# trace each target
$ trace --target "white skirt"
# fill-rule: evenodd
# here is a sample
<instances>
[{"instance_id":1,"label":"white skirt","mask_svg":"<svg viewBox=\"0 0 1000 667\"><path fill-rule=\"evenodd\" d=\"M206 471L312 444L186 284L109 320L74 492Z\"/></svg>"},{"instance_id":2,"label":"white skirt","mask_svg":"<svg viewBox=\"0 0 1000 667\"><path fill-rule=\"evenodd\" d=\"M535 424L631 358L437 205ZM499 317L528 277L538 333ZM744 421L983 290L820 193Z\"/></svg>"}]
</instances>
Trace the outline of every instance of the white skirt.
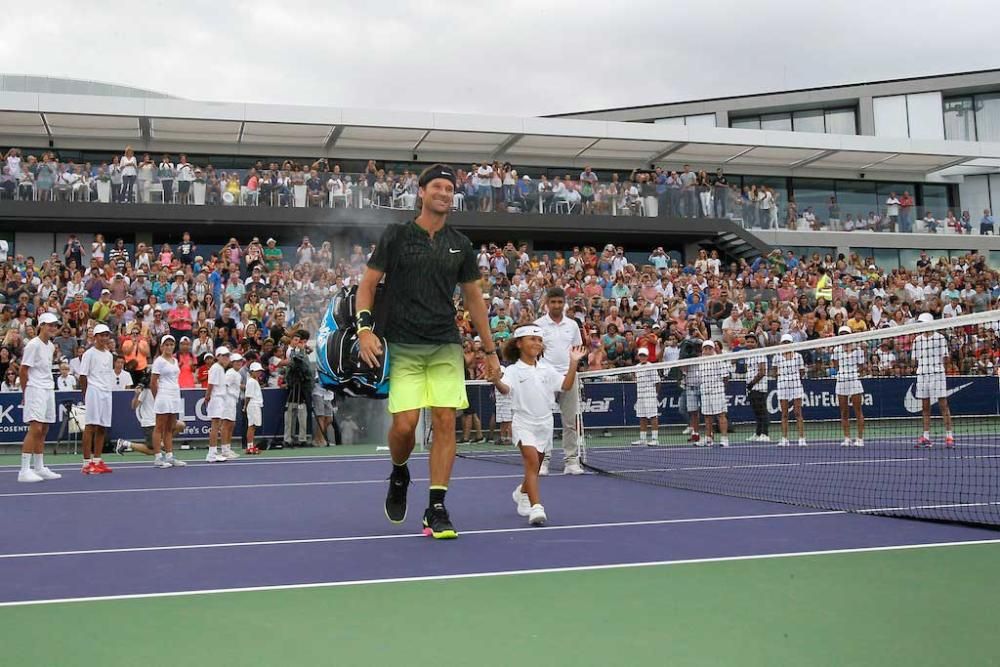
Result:
<instances>
[{"instance_id":1,"label":"white skirt","mask_svg":"<svg viewBox=\"0 0 1000 667\"><path fill-rule=\"evenodd\" d=\"M839 381L836 382L835 393L838 396L852 396L864 393L863 387L861 381L857 379L851 379L853 380Z\"/></svg>"},{"instance_id":2,"label":"white skirt","mask_svg":"<svg viewBox=\"0 0 1000 667\"><path fill-rule=\"evenodd\" d=\"M54 390L28 386L24 391L23 422L28 423L34 421L48 424L55 423L56 417L55 397Z\"/></svg>"},{"instance_id":3,"label":"white skirt","mask_svg":"<svg viewBox=\"0 0 1000 667\"><path fill-rule=\"evenodd\" d=\"M552 450L553 444L553 422L543 423L534 423L521 421L514 419L512 425L512 440L515 445L519 445L530 446L541 452L546 453Z\"/></svg>"},{"instance_id":4,"label":"white skirt","mask_svg":"<svg viewBox=\"0 0 1000 667\"><path fill-rule=\"evenodd\" d=\"M718 415L727 412L727 402L725 392L712 391L701 394L701 413L705 415Z\"/></svg>"},{"instance_id":5,"label":"white skirt","mask_svg":"<svg viewBox=\"0 0 1000 667\"><path fill-rule=\"evenodd\" d=\"M154 403L154 411L156 415L165 414L172 414L181 415L184 409L183 400L179 394L166 394L159 392L156 397Z\"/></svg>"},{"instance_id":6,"label":"white skirt","mask_svg":"<svg viewBox=\"0 0 1000 667\"><path fill-rule=\"evenodd\" d=\"M86 415L85 416L85 425L95 425L107 428L111 426L112 420L112 395L110 391L104 391L88 388L85 398Z\"/></svg>"}]
</instances>

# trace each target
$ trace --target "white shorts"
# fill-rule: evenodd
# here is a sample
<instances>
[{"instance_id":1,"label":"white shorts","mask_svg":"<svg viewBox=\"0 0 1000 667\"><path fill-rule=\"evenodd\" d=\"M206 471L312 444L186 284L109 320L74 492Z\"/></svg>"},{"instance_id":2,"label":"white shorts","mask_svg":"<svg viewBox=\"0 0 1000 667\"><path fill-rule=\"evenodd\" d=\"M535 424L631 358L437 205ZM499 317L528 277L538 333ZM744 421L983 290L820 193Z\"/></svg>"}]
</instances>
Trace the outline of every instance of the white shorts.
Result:
<instances>
[{"instance_id":1,"label":"white shorts","mask_svg":"<svg viewBox=\"0 0 1000 667\"><path fill-rule=\"evenodd\" d=\"M222 395L216 395L213 390L213 395L208 404L206 411L207 417L210 419L222 419L226 418L226 397Z\"/></svg>"},{"instance_id":2,"label":"white shorts","mask_svg":"<svg viewBox=\"0 0 1000 667\"><path fill-rule=\"evenodd\" d=\"M726 413L727 409L727 402L725 392L712 391L714 392L706 392L701 395L701 414L713 416Z\"/></svg>"},{"instance_id":3,"label":"white shorts","mask_svg":"<svg viewBox=\"0 0 1000 667\"><path fill-rule=\"evenodd\" d=\"M547 453L551 451L553 446L553 422L548 422L547 424L531 423L525 423L514 420L512 426L512 440L515 445L519 445L530 446L542 453Z\"/></svg>"},{"instance_id":4,"label":"white shorts","mask_svg":"<svg viewBox=\"0 0 1000 667\"><path fill-rule=\"evenodd\" d=\"M657 399L655 395L647 395L645 396L638 396L635 405L635 413L638 418L643 419L655 418L659 416L659 407Z\"/></svg>"},{"instance_id":5,"label":"white shorts","mask_svg":"<svg viewBox=\"0 0 1000 667\"><path fill-rule=\"evenodd\" d=\"M323 396L314 394L312 397L312 404L314 415L317 417L330 417L334 415L332 401L327 400Z\"/></svg>"},{"instance_id":6,"label":"white shorts","mask_svg":"<svg viewBox=\"0 0 1000 667\"><path fill-rule=\"evenodd\" d=\"M685 396L686 410L688 413L701 411L701 396L700 385L693 387L689 386L685 388Z\"/></svg>"},{"instance_id":7,"label":"white shorts","mask_svg":"<svg viewBox=\"0 0 1000 667\"><path fill-rule=\"evenodd\" d=\"M226 397L225 402L225 410L223 418L228 421L234 422L237 420L238 410L238 399L231 397Z\"/></svg>"},{"instance_id":8,"label":"white shorts","mask_svg":"<svg viewBox=\"0 0 1000 667\"><path fill-rule=\"evenodd\" d=\"M24 391L23 421L27 423L32 421L51 424L56 422L55 394L53 389L46 389L28 386Z\"/></svg>"},{"instance_id":9,"label":"white shorts","mask_svg":"<svg viewBox=\"0 0 1000 667\"><path fill-rule=\"evenodd\" d=\"M836 382L835 393L838 396L852 396L864 393L863 387L860 380L854 379L855 380L840 381Z\"/></svg>"},{"instance_id":10,"label":"white shorts","mask_svg":"<svg viewBox=\"0 0 1000 667\"><path fill-rule=\"evenodd\" d=\"M183 399L177 395L166 395L162 393L158 393L154 402L154 411L156 415L167 414L176 414L179 418L183 413Z\"/></svg>"},{"instance_id":11,"label":"white shorts","mask_svg":"<svg viewBox=\"0 0 1000 667\"><path fill-rule=\"evenodd\" d=\"M927 399L934 401L947 397L947 385L946 376L942 372L933 374L917 375L917 379L914 396L919 399Z\"/></svg>"},{"instance_id":12,"label":"white shorts","mask_svg":"<svg viewBox=\"0 0 1000 667\"><path fill-rule=\"evenodd\" d=\"M262 406L251 403L247 407L247 425L254 427L262 427Z\"/></svg>"},{"instance_id":13,"label":"white shorts","mask_svg":"<svg viewBox=\"0 0 1000 667\"><path fill-rule=\"evenodd\" d=\"M86 415L84 421L85 425L95 425L107 428L111 426L112 418L112 392L88 388L85 398Z\"/></svg>"}]
</instances>

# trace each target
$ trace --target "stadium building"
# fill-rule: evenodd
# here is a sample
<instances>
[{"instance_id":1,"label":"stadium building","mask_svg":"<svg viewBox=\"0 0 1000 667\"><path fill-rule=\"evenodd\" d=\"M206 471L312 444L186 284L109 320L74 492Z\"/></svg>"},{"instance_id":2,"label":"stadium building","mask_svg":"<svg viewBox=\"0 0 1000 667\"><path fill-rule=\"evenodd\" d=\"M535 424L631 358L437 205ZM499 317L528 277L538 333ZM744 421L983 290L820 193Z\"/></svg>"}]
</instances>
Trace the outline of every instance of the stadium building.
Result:
<instances>
[{"instance_id":1,"label":"stadium building","mask_svg":"<svg viewBox=\"0 0 1000 667\"><path fill-rule=\"evenodd\" d=\"M245 173L253 164L326 158L347 173L360 174L369 159L398 174L441 160L462 167L489 161L509 162L536 183L541 176L575 175L590 165L603 183L642 169L724 171L731 186L770 188L779 209L776 225L754 224L733 205L725 218L636 215L623 224L619 216L456 211L453 222L476 240L524 239L537 251L567 250L570 245L616 240L637 254L662 244L677 257L689 258L701 247L716 247L732 258L753 256L775 247L799 252L854 253L874 257L882 269L912 265L922 248L939 255L978 249L1000 262L1000 238L980 235L979 219L1000 200L1000 70L985 71L584 112L547 118L192 101L152 91L104 83L0 74L0 146L18 146L26 155L52 151L62 160L99 166L131 144L137 154L186 153L192 163ZM411 215L403 207L374 207L362 199L359 207L309 206L161 206L154 197L150 206L68 202L0 201L0 234L17 253L42 255L59 248L70 231L122 236L127 243L176 241L182 229L190 229L204 242L225 242L234 227L258 229L293 248L303 232L323 230L324 237L345 243L370 241L387 221ZM912 233L845 230L846 219L884 218L889 194L912 194ZM972 234L958 234L944 222L947 212L969 212ZM939 222L934 234L922 222L928 214Z\"/></svg>"}]
</instances>

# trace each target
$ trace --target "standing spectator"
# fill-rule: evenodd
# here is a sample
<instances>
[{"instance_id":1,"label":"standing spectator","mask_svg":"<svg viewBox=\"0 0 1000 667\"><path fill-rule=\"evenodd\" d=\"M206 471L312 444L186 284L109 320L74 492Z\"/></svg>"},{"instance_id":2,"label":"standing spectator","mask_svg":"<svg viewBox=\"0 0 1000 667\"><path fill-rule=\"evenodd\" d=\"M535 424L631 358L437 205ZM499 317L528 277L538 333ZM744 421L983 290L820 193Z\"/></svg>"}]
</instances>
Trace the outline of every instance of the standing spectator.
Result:
<instances>
[{"instance_id":1,"label":"standing spectator","mask_svg":"<svg viewBox=\"0 0 1000 667\"><path fill-rule=\"evenodd\" d=\"M284 419L284 435L283 442L284 446L304 445L307 441L307 416L308 404L311 398L313 377L313 368L308 356L307 342L309 338L309 332L299 330L293 334L291 344L286 353L286 360L281 364L285 369L285 385L288 391Z\"/></svg>"},{"instance_id":2,"label":"standing spectator","mask_svg":"<svg viewBox=\"0 0 1000 667\"><path fill-rule=\"evenodd\" d=\"M696 217L698 209L697 186L697 175L691 170L690 165L685 164L680 175L681 191L681 214L685 217Z\"/></svg>"},{"instance_id":3,"label":"standing spectator","mask_svg":"<svg viewBox=\"0 0 1000 667\"><path fill-rule=\"evenodd\" d=\"M891 232L895 232L897 223L899 222L900 210L900 201L897 197L895 192L891 192L886 202L886 216L888 220L889 230Z\"/></svg>"},{"instance_id":4,"label":"standing spectator","mask_svg":"<svg viewBox=\"0 0 1000 667\"><path fill-rule=\"evenodd\" d=\"M912 220L911 216L914 203L913 199L908 191L904 191L902 198L899 201L899 209L900 213L899 217L900 231L907 233L912 232Z\"/></svg>"},{"instance_id":5,"label":"standing spectator","mask_svg":"<svg viewBox=\"0 0 1000 667\"><path fill-rule=\"evenodd\" d=\"M135 203L136 199L135 187L138 174L138 162L131 146L127 146L123 155L119 162L122 176L122 200L129 203Z\"/></svg>"},{"instance_id":6,"label":"standing spectator","mask_svg":"<svg viewBox=\"0 0 1000 667\"><path fill-rule=\"evenodd\" d=\"M75 262L77 269L83 266L83 250L82 245L77 237L75 233L70 233L64 248L63 255L67 265L70 266L70 262Z\"/></svg>"},{"instance_id":7,"label":"standing spectator","mask_svg":"<svg viewBox=\"0 0 1000 667\"><path fill-rule=\"evenodd\" d=\"M300 245L296 250L297 262L298 266L312 263L316 250L314 246L312 245L308 236L304 236Z\"/></svg>"},{"instance_id":8,"label":"standing spectator","mask_svg":"<svg viewBox=\"0 0 1000 667\"><path fill-rule=\"evenodd\" d=\"M117 238L115 244L108 256L108 261L110 262L116 273L123 273L127 270L127 266L130 260L129 253L122 238Z\"/></svg>"},{"instance_id":9,"label":"standing spectator","mask_svg":"<svg viewBox=\"0 0 1000 667\"><path fill-rule=\"evenodd\" d=\"M177 197L178 203L185 204L190 204L190 197L191 184L195 179L195 173L193 165L189 163L185 154L180 154L178 162L176 166Z\"/></svg>"},{"instance_id":10,"label":"standing spectator","mask_svg":"<svg viewBox=\"0 0 1000 667\"><path fill-rule=\"evenodd\" d=\"M175 166L168 154L164 154L158 168L157 173L162 189L162 199L163 203L173 203L173 188L176 171Z\"/></svg>"},{"instance_id":11,"label":"standing spectator","mask_svg":"<svg viewBox=\"0 0 1000 667\"><path fill-rule=\"evenodd\" d=\"M268 274L280 270L283 259L283 252L280 248L276 246L276 241L273 237L267 239L266 246L263 250L263 258Z\"/></svg>"},{"instance_id":12,"label":"standing spectator","mask_svg":"<svg viewBox=\"0 0 1000 667\"><path fill-rule=\"evenodd\" d=\"M177 245L177 256L182 265L187 266L192 265L197 252L197 246L193 243L189 232L185 231L183 233L181 243ZM180 185L180 180L178 177L178 185Z\"/></svg>"},{"instance_id":13,"label":"standing spectator","mask_svg":"<svg viewBox=\"0 0 1000 667\"><path fill-rule=\"evenodd\" d=\"M713 212L715 217L720 218L725 218L728 214L727 210L729 193L729 184L723 172L722 168L718 168L714 177L712 185L713 187Z\"/></svg>"}]
</instances>

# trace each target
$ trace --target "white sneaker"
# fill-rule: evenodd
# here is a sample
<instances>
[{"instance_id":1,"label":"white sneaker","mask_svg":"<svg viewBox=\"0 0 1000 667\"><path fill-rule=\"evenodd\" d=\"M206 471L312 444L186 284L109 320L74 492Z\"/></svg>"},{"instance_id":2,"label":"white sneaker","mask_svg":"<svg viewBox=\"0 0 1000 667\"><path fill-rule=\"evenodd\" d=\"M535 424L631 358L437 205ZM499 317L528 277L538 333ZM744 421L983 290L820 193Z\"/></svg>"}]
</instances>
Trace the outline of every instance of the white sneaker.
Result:
<instances>
[{"instance_id":1,"label":"white sneaker","mask_svg":"<svg viewBox=\"0 0 1000 667\"><path fill-rule=\"evenodd\" d=\"M785 438L781 438L777 445L780 447L786 447L790 446L790 445L789 441Z\"/></svg>"},{"instance_id":2,"label":"white sneaker","mask_svg":"<svg viewBox=\"0 0 1000 667\"><path fill-rule=\"evenodd\" d=\"M702 441L703 445L703 446L710 447L714 446L714 439L711 437L707 437Z\"/></svg>"},{"instance_id":3,"label":"white sneaker","mask_svg":"<svg viewBox=\"0 0 1000 667\"><path fill-rule=\"evenodd\" d=\"M119 438L116 443L115 449L115 453L119 455L124 455L130 448L130 441L123 439Z\"/></svg>"},{"instance_id":4,"label":"white sneaker","mask_svg":"<svg viewBox=\"0 0 1000 667\"><path fill-rule=\"evenodd\" d=\"M772 441L771 440L767 434L763 434L757 437L757 442L764 442L768 443Z\"/></svg>"},{"instance_id":5,"label":"white sneaker","mask_svg":"<svg viewBox=\"0 0 1000 667\"><path fill-rule=\"evenodd\" d=\"M860 438L856 438L854 441L853 445L856 447L864 447L864 440Z\"/></svg>"},{"instance_id":6,"label":"white sneaker","mask_svg":"<svg viewBox=\"0 0 1000 667\"><path fill-rule=\"evenodd\" d=\"M659 443L657 439L652 439L646 443L647 445L648 446L655 447L659 446Z\"/></svg>"},{"instance_id":7,"label":"white sneaker","mask_svg":"<svg viewBox=\"0 0 1000 667\"><path fill-rule=\"evenodd\" d=\"M549 461L543 461L540 467L539 474L541 476L549 476Z\"/></svg>"},{"instance_id":8,"label":"white sneaker","mask_svg":"<svg viewBox=\"0 0 1000 667\"><path fill-rule=\"evenodd\" d=\"M755 434L750 436L746 439L747 441L748 442L756 442L759 440L759 436Z\"/></svg>"},{"instance_id":9,"label":"white sneaker","mask_svg":"<svg viewBox=\"0 0 1000 667\"><path fill-rule=\"evenodd\" d=\"M234 449L228 448L219 453L227 460L234 460L240 458L240 454L238 454Z\"/></svg>"},{"instance_id":10,"label":"white sneaker","mask_svg":"<svg viewBox=\"0 0 1000 667\"><path fill-rule=\"evenodd\" d=\"M798 441L798 446L801 447L805 447L807 446L807 442L804 438L800 438Z\"/></svg>"},{"instance_id":11,"label":"white sneaker","mask_svg":"<svg viewBox=\"0 0 1000 667\"><path fill-rule=\"evenodd\" d=\"M165 459L167 464L171 467L186 467L187 463L184 461L175 457L169 457Z\"/></svg>"},{"instance_id":12,"label":"white sneaker","mask_svg":"<svg viewBox=\"0 0 1000 667\"><path fill-rule=\"evenodd\" d=\"M583 475L585 471L579 463L574 462L566 464L564 470L564 474L573 475Z\"/></svg>"},{"instance_id":13,"label":"white sneaker","mask_svg":"<svg viewBox=\"0 0 1000 667\"><path fill-rule=\"evenodd\" d=\"M47 468L43 466L43 467L34 469L34 472L44 480L53 480L60 479L62 475L54 472Z\"/></svg>"},{"instance_id":14,"label":"white sneaker","mask_svg":"<svg viewBox=\"0 0 1000 667\"><path fill-rule=\"evenodd\" d=\"M536 504L530 507L529 524L533 526L541 526L545 524L547 520L547 517L544 508L541 504Z\"/></svg>"},{"instance_id":15,"label":"white sneaker","mask_svg":"<svg viewBox=\"0 0 1000 667\"><path fill-rule=\"evenodd\" d=\"M850 438L849 437L845 437L841 444L841 447L850 447L852 446L852 442Z\"/></svg>"},{"instance_id":16,"label":"white sneaker","mask_svg":"<svg viewBox=\"0 0 1000 667\"><path fill-rule=\"evenodd\" d=\"M512 496L516 506L518 515L524 517L530 516L532 506L527 494L523 493L520 483L514 490Z\"/></svg>"},{"instance_id":17,"label":"white sneaker","mask_svg":"<svg viewBox=\"0 0 1000 667\"><path fill-rule=\"evenodd\" d=\"M721 447L729 447L729 442L728 437L722 437L720 443Z\"/></svg>"},{"instance_id":18,"label":"white sneaker","mask_svg":"<svg viewBox=\"0 0 1000 667\"><path fill-rule=\"evenodd\" d=\"M23 483L35 483L44 481L44 479L32 469L29 468L20 470L17 481Z\"/></svg>"},{"instance_id":19,"label":"white sneaker","mask_svg":"<svg viewBox=\"0 0 1000 667\"><path fill-rule=\"evenodd\" d=\"M209 453L206 457L206 462L213 463L221 462L225 462L228 460L225 455L220 452L216 453Z\"/></svg>"},{"instance_id":20,"label":"white sneaker","mask_svg":"<svg viewBox=\"0 0 1000 667\"><path fill-rule=\"evenodd\" d=\"M636 440L631 442L631 446L642 446L646 445L646 441L644 440Z\"/></svg>"},{"instance_id":21,"label":"white sneaker","mask_svg":"<svg viewBox=\"0 0 1000 667\"><path fill-rule=\"evenodd\" d=\"M161 455L154 457L153 466L157 468L163 469L171 467L170 463Z\"/></svg>"},{"instance_id":22,"label":"white sneaker","mask_svg":"<svg viewBox=\"0 0 1000 667\"><path fill-rule=\"evenodd\" d=\"M692 434L693 430L690 426L688 426L683 430L682 435L688 435Z\"/></svg>"}]
</instances>

